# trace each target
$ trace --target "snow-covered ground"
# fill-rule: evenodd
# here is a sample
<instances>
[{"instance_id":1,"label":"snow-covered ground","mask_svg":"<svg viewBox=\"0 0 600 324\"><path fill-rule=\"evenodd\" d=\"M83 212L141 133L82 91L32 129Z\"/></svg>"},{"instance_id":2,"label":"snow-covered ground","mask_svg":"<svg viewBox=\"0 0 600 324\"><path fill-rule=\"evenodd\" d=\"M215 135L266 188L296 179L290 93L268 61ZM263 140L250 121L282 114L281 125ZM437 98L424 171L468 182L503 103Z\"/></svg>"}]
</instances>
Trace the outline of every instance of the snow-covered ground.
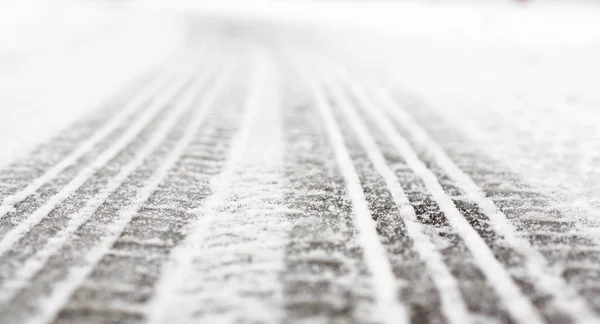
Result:
<instances>
[{"instance_id":1,"label":"snow-covered ground","mask_svg":"<svg viewBox=\"0 0 600 324\"><path fill-rule=\"evenodd\" d=\"M600 6L589 2L454 2L206 2L184 1L76 2L2 2L0 13L0 147L0 322L41 323L273 322L284 319L292 323L600 323L600 257L598 225L600 170L599 94ZM6 168L1 167L52 137L49 143ZM154 77L141 78L146 70Z\"/></svg>"}]
</instances>

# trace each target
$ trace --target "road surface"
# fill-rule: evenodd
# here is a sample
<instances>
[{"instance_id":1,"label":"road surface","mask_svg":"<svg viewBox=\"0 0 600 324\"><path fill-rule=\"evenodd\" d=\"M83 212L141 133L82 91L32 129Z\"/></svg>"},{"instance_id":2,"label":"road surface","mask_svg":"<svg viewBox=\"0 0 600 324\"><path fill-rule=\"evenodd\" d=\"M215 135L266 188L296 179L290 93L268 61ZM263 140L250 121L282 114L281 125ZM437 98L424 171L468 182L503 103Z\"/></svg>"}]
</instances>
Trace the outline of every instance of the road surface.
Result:
<instances>
[{"instance_id":1,"label":"road surface","mask_svg":"<svg viewBox=\"0 0 600 324\"><path fill-rule=\"evenodd\" d=\"M581 230L582 225L556 206L552 197L473 144L456 123L450 122L434 109L391 83L380 74L371 73L303 39L290 41L276 32L264 32L273 26L223 24L204 37L193 36L161 64L142 75L96 109L27 155L0 171L0 323L505 323L524 324L547 323L600 323L600 248L597 237Z\"/></svg>"}]
</instances>

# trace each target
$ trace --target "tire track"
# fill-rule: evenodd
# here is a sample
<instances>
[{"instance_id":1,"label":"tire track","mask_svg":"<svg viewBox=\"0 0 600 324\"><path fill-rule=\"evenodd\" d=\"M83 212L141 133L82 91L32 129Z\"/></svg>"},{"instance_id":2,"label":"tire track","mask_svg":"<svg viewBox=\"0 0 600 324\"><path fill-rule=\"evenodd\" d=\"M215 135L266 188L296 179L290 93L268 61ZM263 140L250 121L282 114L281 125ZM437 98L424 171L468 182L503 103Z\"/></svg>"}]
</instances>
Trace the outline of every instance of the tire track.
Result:
<instances>
[{"instance_id":1,"label":"tire track","mask_svg":"<svg viewBox=\"0 0 600 324\"><path fill-rule=\"evenodd\" d=\"M144 320L145 304L150 301L154 294L154 289L171 250L184 239L184 229L194 218L194 211L210 193L209 185L210 179L220 172L237 125L236 107L224 98L220 98L214 105L220 108L211 110L199 134L185 151L180 159L145 204L132 219L119 238L78 289L73 294L68 303L58 316L57 323L70 322L103 323L103 314L114 313L115 321L131 323Z\"/></svg>"},{"instance_id":2,"label":"tire track","mask_svg":"<svg viewBox=\"0 0 600 324\"><path fill-rule=\"evenodd\" d=\"M425 108L415 115L419 123L434 126L436 130L429 133L436 137L444 136L443 148L456 163L488 199L487 213L501 212L514 228L517 241L526 242L515 249L519 253L531 256L541 264L550 264L542 269L528 269L531 273L516 270L514 275L528 288L538 301L539 306L559 323L564 314L557 313L557 309L575 321L582 323L591 323L599 320L577 293L581 294L594 308L596 313L600 312L599 290L594 288L594 284L600 279L595 277L593 269L598 268L597 263L600 258L600 250L591 238L576 233L575 224L562 215L559 210L552 207L552 202L534 189L522 183L520 178L506 170L470 146L464 144L467 140L459 136L457 132L437 118L431 117ZM542 270L550 271L545 276L553 276L559 278L546 278L543 287L539 280L541 276L536 273ZM480 161L476 166L467 162L474 160ZM567 283L575 287L576 291L566 286ZM438 173L444 176L444 171L440 169ZM480 217L487 217L478 211ZM561 274L566 282L561 282ZM456 146L458 142L462 143L460 147ZM567 317L563 322L570 321Z\"/></svg>"},{"instance_id":3,"label":"tire track","mask_svg":"<svg viewBox=\"0 0 600 324\"><path fill-rule=\"evenodd\" d=\"M85 223L111 194L136 170L164 139L186 111L208 79L210 75L203 75L177 100L172 110L158 116L157 120L152 123L128 146L127 150L121 153L102 170L93 175L76 193L68 198L54 210L33 229L35 236L26 237L15 245L15 247L1 258L3 264L0 284L0 304L4 303L9 300L30 281L32 277L44 267L46 261L68 241L81 225Z\"/></svg>"},{"instance_id":4,"label":"tire track","mask_svg":"<svg viewBox=\"0 0 600 324\"><path fill-rule=\"evenodd\" d=\"M417 216L393 170L389 167L375 140L356 112L354 105L344 93L338 80L328 82L333 107L337 107L335 113L348 144L349 149L371 209L376 218L378 232L386 247L396 276L402 283L404 293L399 294L410 306L412 323L471 323L472 319L463 299L458 283L444 262L443 257L427 234L427 228L418 222ZM321 66L321 71L326 71L334 75L327 68Z\"/></svg>"},{"instance_id":5,"label":"tire track","mask_svg":"<svg viewBox=\"0 0 600 324\"><path fill-rule=\"evenodd\" d=\"M374 311L372 290L365 264L362 259L362 251L357 242L357 237L352 218L352 209L343 179L336 165L330 162L335 160L332 148L325 140L325 131L322 124L314 122L313 98L306 95L306 86L291 82L284 89L284 124L286 147L285 158L287 186L286 202L289 208L298 211L287 215L290 222L294 224L289 234L285 255L285 268L283 277L286 317L290 323L374 323L372 315ZM288 71L286 80L293 80L296 72Z\"/></svg>"},{"instance_id":6,"label":"tire track","mask_svg":"<svg viewBox=\"0 0 600 324\"><path fill-rule=\"evenodd\" d=\"M376 225L367 204L359 178L353 165L344 140L329 106L325 99L323 91L315 79L308 74L305 66L298 66L297 71L305 81L314 97L318 112L324 124L327 137L333 146L335 159L339 167L351 199L354 220L358 233L358 238L364 252L363 257L370 272L379 320L385 323L407 323L409 314L404 305L400 303L397 297L397 284L385 251L376 232Z\"/></svg>"},{"instance_id":7,"label":"tire track","mask_svg":"<svg viewBox=\"0 0 600 324\"><path fill-rule=\"evenodd\" d=\"M223 74L217 81L217 85L203 97L201 109L196 110L193 119L186 118L179 124L188 128L184 130L180 126L168 137L166 142L139 168L104 202L87 223L83 224L72 238L69 245L65 245L59 252L51 257L43 271L33 278L33 283L8 304L1 317L24 323L50 322L68 301L72 293L89 274L104 255L119 237L121 233L140 207L146 201L169 170L178 159L193 137L213 101L227 74Z\"/></svg>"},{"instance_id":8,"label":"tire track","mask_svg":"<svg viewBox=\"0 0 600 324\"><path fill-rule=\"evenodd\" d=\"M51 167L38 177L28 182L26 186L18 191L4 198L0 207L0 219L4 217L10 212L15 212L15 205L22 202L32 195L45 184L53 179L65 169L74 164L97 144L101 142L111 134L114 130L118 129L119 125L128 124L128 122L134 114L139 112L141 106L152 98L155 92L160 88L165 86L172 78L172 73L169 73L164 76L155 80L128 104L124 107L122 111L86 140L72 152Z\"/></svg>"},{"instance_id":9,"label":"tire track","mask_svg":"<svg viewBox=\"0 0 600 324\"><path fill-rule=\"evenodd\" d=\"M407 164L422 180L449 221L458 232L473 255L476 262L500 297L502 302L507 308L512 319L518 323L544 323L543 319L538 311L524 294L492 252L487 246L483 239L456 207L451 198L444 190L431 170L423 162L405 139L396 130L379 109L372 106L369 110L370 116L376 123L379 129L385 132L392 144L402 155L406 160Z\"/></svg>"},{"instance_id":10,"label":"tire track","mask_svg":"<svg viewBox=\"0 0 600 324\"><path fill-rule=\"evenodd\" d=\"M354 105L357 114L371 134L366 137L365 132L356 131L356 136L365 143L367 137L373 137L363 147L380 149L384 160L390 170L380 171L390 183L390 179L397 178L398 184L389 184L388 188L403 186L395 191L403 190L406 198L396 199L400 201L407 199L415 212L414 218L405 216L403 221L414 226L411 236L418 237L420 242L420 258L428 261L433 280L437 281L438 291L445 300L445 312L450 314L455 322L466 322L470 320L480 322L499 321L503 323L512 323L494 291L477 265L464 242L448 221L433 197L419 176L408 167L404 158L381 131L381 127L372 120L368 111L374 108L370 100L361 93L360 89L349 87L347 91L347 105ZM408 290L404 293L409 299L412 294L417 301L422 300L421 304L411 308L412 312L419 312L423 314L436 314L424 310L432 306L424 305L437 300L436 292L428 291L427 287L434 283L423 282L415 287L415 291ZM405 275L424 277L423 264L420 269L409 270ZM464 298L467 309L462 305L454 306L455 301L459 298ZM393 263L399 268L404 264ZM394 253L406 253L402 249ZM408 282L417 282L415 278Z\"/></svg>"},{"instance_id":11,"label":"tire track","mask_svg":"<svg viewBox=\"0 0 600 324\"><path fill-rule=\"evenodd\" d=\"M57 179L44 184L33 195L29 195L22 202L17 204L14 213L10 213L1 224L0 256L7 252L35 226L63 202L67 199L82 186L99 170L121 153L158 115L165 112L165 104L180 91L187 81L185 76L176 82L152 104L148 110L138 119L131 122L131 127L125 129L122 134L115 134L115 144L111 146L106 142L99 148L97 156L89 155L89 165L87 159L80 161L86 163L81 166L74 166L59 175ZM27 187L17 195L10 199L21 199L29 189L37 187L37 184Z\"/></svg>"},{"instance_id":12,"label":"tire track","mask_svg":"<svg viewBox=\"0 0 600 324\"><path fill-rule=\"evenodd\" d=\"M43 175L48 170L65 158L73 151L73 147L78 147L110 120L116 117L123 106L127 105L133 95L146 87L160 74L161 70L167 70L166 65L157 70L153 70L135 79L123 90L107 99L106 103L91 111L90 114L76 121L56 136L32 150L27 156L4 167L0 172L0 199L13 195L18 191L23 190L27 185Z\"/></svg>"},{"instance_id":13,"label":"tire track","mask_svg":"<svg viewBox=\"0 0 600 324\"><path fill-rule=\"evenodd\" d=\"M84 169L86 165L90 165L96 157L103 151L108 148L110 144L125 132L127 128L138 117L134 115L129 117L102 141L90 149L88 153L83 155L80 159L78 163L68 166L54 178L50 180L39 188L33 194L14 206L9 212L4 214L4 217L0 217L0 240L11 231L21 224L30 215L46 203L49 199L55 195ZM68 136L64 143L61 140L56 146L65 146L65 154L68 156L62 156L54 158L49 158L42 154L47 150L53 150L50 143L47 148L40 149L40 154L34 154L28 158L31 164L36 164L39 162L40 166L46 165L46 161L54 161L47 168L56 168L57 165L63 163L67 157L73 153L73 144L78 143L77 139L73 142L69 143L70 136ZM48 174L48 170L43 169L35 172L31 175L20 177L17 179L9 180L16 185L10 189L10 194L16 194L22 196L23 190L30 183ZM73 136L84 136L88 133L82 133L76 132ZM103 121L107 122L111 119L105 118L99 118L99 121ZM18 173L23 173L29 170L29 167ZM173 71L167 70L166 72L173 74ZM13 172L14 168L6 171ZM144 109L145 105L138 108ZM99 129L103 125L97 125ZM92 121L95 125L97 121ZM155 100L152 97L150 101ZM87 124L83 122L84 127Z\"/></svg>"}]
</instances>

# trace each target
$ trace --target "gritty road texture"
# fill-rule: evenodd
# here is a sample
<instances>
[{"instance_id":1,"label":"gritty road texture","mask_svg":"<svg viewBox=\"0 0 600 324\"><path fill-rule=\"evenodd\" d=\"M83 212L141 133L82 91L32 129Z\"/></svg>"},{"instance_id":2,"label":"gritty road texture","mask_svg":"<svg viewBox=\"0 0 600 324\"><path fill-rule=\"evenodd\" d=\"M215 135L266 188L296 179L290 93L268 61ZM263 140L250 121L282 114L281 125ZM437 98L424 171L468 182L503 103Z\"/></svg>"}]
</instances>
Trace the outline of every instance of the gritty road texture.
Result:
<instances>
[{"instance_id":1,"label":"gritty road texture","mask_svg":"<svg viewBox=\"0 0 600 324\"><path fill-rule=\"evenodd\" d=\"M577 234L573 223L551 207L547 197L468 144L456 129L417 102L338 61L261 42L238 41L234 38L212 46L191 46L127 88L96 111L0 173L0 323L395 323L431 323L600 324L600 247L591 239Z\"/></svg>"}]
</instances>

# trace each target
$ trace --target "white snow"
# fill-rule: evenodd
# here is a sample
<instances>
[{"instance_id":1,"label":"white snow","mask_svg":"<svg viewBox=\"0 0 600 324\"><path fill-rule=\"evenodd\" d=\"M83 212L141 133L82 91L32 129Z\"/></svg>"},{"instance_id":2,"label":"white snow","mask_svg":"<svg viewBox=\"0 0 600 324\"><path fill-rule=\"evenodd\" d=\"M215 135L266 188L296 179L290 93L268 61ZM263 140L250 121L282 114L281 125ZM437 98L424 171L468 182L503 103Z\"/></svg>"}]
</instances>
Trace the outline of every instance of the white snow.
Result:
<instances>
[{"instance_id":1,"label":"white snow","mask_svg":"<svg viewBox=\"0 0 600 324\"><path fill-rule=\"evenodd\" d=\"M245 104L244 117L223 171L211 181L211 195L204 200L197 214L197 219L190 224L185 241L173 250L158 283L156 296L148 305L148 323L176 322L181 323L205 322L226 323L243 318L251 322L265 322L281 316L282 292L278 278L283 267L286 239L291 225L283 215L272 215L272 207L284 208L281 190L284 184L283 171L283 135L279 120L279 94L268 91L276 87L278 77L273 76L271 58L260 50L250 53L257 63L255 70L250 76L250 87ZM256 298L246 291L263 291L269 293L269 297ZM224 280L211 278L208 269L216 269ZM210 311L197 318L199 308ZM245 273L241 276L231 275L240 272ZM240 263L240 259L246 259L251 261ZM206 247L216 243L218 247ZM237 208L232 208L232 204L238 204ZM244 198L245 193L251 197ZM212 313L213 308L219 310Z\"/></svg>"}]
</instances>

